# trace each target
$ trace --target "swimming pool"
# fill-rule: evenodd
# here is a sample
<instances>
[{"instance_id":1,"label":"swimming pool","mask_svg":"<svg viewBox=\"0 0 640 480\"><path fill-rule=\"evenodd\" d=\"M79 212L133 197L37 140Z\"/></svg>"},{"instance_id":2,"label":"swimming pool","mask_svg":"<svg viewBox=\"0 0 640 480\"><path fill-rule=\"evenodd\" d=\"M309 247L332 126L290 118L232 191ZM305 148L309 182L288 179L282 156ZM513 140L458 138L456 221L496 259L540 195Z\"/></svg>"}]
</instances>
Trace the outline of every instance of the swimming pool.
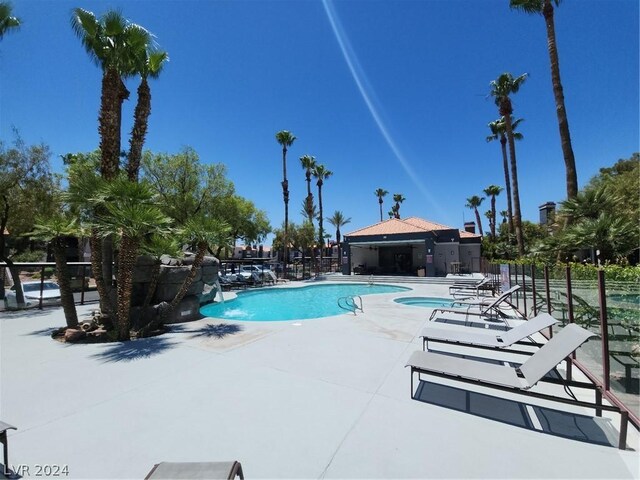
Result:
<instances>
[{"instance_id":1,"label":"swimming pool","mask_svg":"<svg viewBox=\"0 0 640 480\"><path fill-rule=\"evenodd\" d=\"M329 285L317 285L292 288L271 288L242 292L238 293L237 298L229 301L206 305L199 310L203 316L221 318L231 320L254 321L275 321L300 320L338 315L346 312L337 305L338 298L351 295L358 295L362 296L374 294L407 292L410 288L386 285L350 284L333 284Z\"/></svg>"},{"instance_id":2,"label":"swimming pool","mask_svg":"<svg viewBox=\"0 0 640 480\"><path fill-rule=\"evenodd\" d=\"M433 297L402 297L400 298L394 299L394 302L405 305L423 307L430 308L447 307L451 307L454 300L445 298Z\"/></svg>"}]
</instances>

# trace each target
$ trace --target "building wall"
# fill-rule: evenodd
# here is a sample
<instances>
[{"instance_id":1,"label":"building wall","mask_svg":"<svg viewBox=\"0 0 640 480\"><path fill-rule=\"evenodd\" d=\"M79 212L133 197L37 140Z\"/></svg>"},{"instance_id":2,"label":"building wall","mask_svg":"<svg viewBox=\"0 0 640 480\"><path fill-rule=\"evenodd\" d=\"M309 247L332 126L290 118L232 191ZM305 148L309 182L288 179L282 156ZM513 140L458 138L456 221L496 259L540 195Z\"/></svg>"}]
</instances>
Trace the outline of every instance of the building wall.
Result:
<instances>
[{"instance_id":1,"label":"building wall","mask_svg":"<svg viewBox=\"0 0 640 480\"><path fill-rule=\"evenodd\" d=\"M459 242L448 242L446 243L436 243L434 250L435 256L434 254L435 272L436 276L441 276L445 275L451 271L451 262L459 262Z\"/></svg>"},{"instance_id":2,"label":"building wall","mask_svg":"<svg viewBox=\"0 0 640 480\"><path fill-rule=\"evenodd\" d=\"M480 272L481 245L477 243L470 243L466 244L460 244L460 260L462 268L467 271L472 272Z\"/></svg>"}]
</instances>

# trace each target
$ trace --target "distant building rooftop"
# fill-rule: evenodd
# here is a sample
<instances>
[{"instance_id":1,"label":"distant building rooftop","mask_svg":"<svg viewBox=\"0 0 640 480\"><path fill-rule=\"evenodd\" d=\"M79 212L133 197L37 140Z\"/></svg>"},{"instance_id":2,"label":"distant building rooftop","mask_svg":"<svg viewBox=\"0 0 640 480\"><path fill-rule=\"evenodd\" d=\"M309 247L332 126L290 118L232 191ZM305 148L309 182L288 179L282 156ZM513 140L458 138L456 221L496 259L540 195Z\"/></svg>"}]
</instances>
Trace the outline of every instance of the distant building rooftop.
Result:
<instances>
[{"instance_id":1,"label":"distant building rooftop","mask_svg":"<svg viewBox=\"0 0 640 480\"><path fill-rule=\"evenodd\" d=\"M479 238L480 235L456 229L456 228L433 222L416 217L411 217L404 219L398 219L392 218L347 234L345 236L351 237L377 235L385 235L409 233L419 233L432 231L451 230L458 230L461 238Z\"/></svg>"}]
</instances>

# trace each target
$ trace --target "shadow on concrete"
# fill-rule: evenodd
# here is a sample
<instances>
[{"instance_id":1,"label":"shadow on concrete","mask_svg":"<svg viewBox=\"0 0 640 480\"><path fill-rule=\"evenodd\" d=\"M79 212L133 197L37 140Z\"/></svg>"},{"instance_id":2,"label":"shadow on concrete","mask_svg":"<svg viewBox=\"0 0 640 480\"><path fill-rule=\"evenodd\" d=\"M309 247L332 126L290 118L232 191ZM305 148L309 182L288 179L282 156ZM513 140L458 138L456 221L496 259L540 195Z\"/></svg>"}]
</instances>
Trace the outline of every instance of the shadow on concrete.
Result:
<instances>
[{"instance_id":1,"label":"shadow on concrete","mask_svg":"<svg viewBox=\"0 0 640 480\"><path fill-rule=\"evenodd\" d=\"M242 325L221 323L219 324L207 324L200 328L199 329L190 331L192 338L202 337L222 339L228 336L236 334L242 331L243 329Z\"/></svg>"},{"instance_id":2,"label":"shadow on concrete","mask_svg":"<svg viewBox=\"0 0 640 480\"><path fill-rule=\"evenodd\" d=\"M102 352L92 355L92 358L105 362L127 362L140 360L150 358L162 354L179 344L158 336L109 345Z\"/></svg>"},{"instance_id":3,"label":"shadow on concrete","mask_svg":"<svg viewBox=\"0 0 640 480\"><path fill-rule=\"evenodd\" d=\"M48 327L38 330L37 330L30 332L24 334L24 336L46 336L50 337L53 331L54 331L58 329L58 327Z\"/></svg>"},{"instance_id":4,"label":"shadow on concrete","mask_svg":"<svg viewBox=\"0 0 640 480\"><path fill-rule=\"evenodd\" d=\"M41 317L46 315L50 315L52 311L59 309L62 314L62 311L61 307L46 307L41 310L36 308L32 308L21 310L4 310L0 311L0 319L32 318L37 317Z\"/></svg>"},{"instance_id":5,"label":"shadow on concrete","mask_svg":"<svg viewBox=\"0 0 640 480\"><path fill-rule=\"evenodd\" d=\"M462 412L522 428L561 437L601 445L617 447L617 433L608 419L587 416L538 406L530 406L542 428L536 427L531 417L526 403L496 397L449 386L424 381L420 381L413 399L426 403Z\"/></svg>"}]
</instances>

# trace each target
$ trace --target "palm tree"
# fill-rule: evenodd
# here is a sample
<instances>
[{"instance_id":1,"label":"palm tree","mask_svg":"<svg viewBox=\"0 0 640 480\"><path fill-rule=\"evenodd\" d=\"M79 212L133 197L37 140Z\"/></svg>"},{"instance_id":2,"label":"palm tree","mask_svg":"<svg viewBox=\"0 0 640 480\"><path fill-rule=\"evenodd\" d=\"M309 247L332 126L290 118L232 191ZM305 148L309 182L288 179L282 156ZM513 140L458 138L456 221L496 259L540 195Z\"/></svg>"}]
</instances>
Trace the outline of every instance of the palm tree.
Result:
<instances>
[{"instance_id":1,"label":"palm tree","mask_svg":"<svg viewBox=\"0 0 640 480\"><path fill-rule=\"evenodd\" d=\"M393 205L392 207L393 217L400 220L400 216L399 212L400 206L406 198L401 194L394 194L393 196L393 200L395 203L394 207Z\"/></svg>"},{"instance_id":2,"label":"palm tree","mask_svg":"<svg viewBox=\"0 0 640 480\"><path fill-rule=\"evenodd\" d=\"M116 322L116 335L118 341L125 341L130 339L130 316L133 281L133 273L139 249L144 239L156 232L166 235L170 233L168 228L170 221L153 201L153 192L147 183L134 183L122 178L106 184L104 190L98 194L101 198L104 213L98 220L97 228L103 236L114 235L119 239L117 282Z\"/></svg>"},{"instance_id":3,"label":"palm tree","mask_svg":"<svg viewBox=\"0 0 640 480\"><path fill-rule=\"evenodd\" d=\"M307 185L307 196L305 200L305 214L309 221L313 224L313 195L311 191L311 179L312 171L316 164L315 157L309 155L305 155L300 158L301 165L305 172L305 177Z\"/></svg>"},{"instance_id":4,"label":"palm tree","mask_svg":"<svg viewBox=\"0 0 640 480\"><path fill-rule=\"evenodd\" d=\"M478 224L478 229L481 236L483 235L483 230L481 222L481 218L479 214L478 208L482 203L485 197L480 197L475 195L467 199L467 202L465 206L473 210L474 210L477 226Z\"/></svg>"},{"instance_id":5,"label":"palm tree","mask_svg":"<svg viewBox=\"0 0 640 480\"><path fill-rule=\"evenodd\" d=\"M12 16L12 4L9 2L0 2L0 39L2 39L6 33L12 30L18 29L21 23L20 18Z\"/></svg>"},{"instance_id":6,"label":"palm tree","mask_svg":"<svg viewBox=\"0 0 640 480\"><path fill-rule=\"evenodd\" d=\"M108 180L114 179L119 171L120 147L121 108L124 101L130 96L122 79L135 74L136 55L139 55L141 43L147 46L151 41L151 34L138 25L132 24L117 11L109 11L98 19L93 13L80 8L74 8L71 20L72 28L92 60L103 70L99 119L101 163L101 175Z\"/></svg>"},{"instance_id":7,"label":"palm tree","mask_svg":"<svg viewBox=\"0 0 640 480\"><path fill-rule=\"evenodd\" d=\"M572 147L561 79L555 33L553 2L558 7L561 0L510 0L510 7L531 14L542 14L545 21L547 36L547 43L550 60L551 77L556 106L556 110L566 173L567 198L574 198L578 192L577 171Z\"/></svg>"},{"instance_id":8,"label":"palm tree","mask_svg":"<svg viewBox=\"0 0 640 480\"><path fill-rule=\"evenodd\" d=\"M503 210L498 213L501 215L502 219L502 223L507 223L508 211Z\"/></svg>"},{"instance_id":9,"label":"palm tree","mask_svg":"<svg viewBox=\"0 0 640 480\"><path fill-rule=\"evenodd\" d=\"M61 300L66 322L68 328L76 328L78 325L78 319L69 274L66 256L66 237L72 236L76 236L79 230L75 219L70 219L62 214L58 214L51 217L43 218L38 218L34 227L34 231L28 234L30 238L44 240L50 242L54 255L56 266L56 272L57 282L60 288Z\"/></svg>"},{"instance_id":10,"label":"palm tree","mask_svg":"<svg viewBox=\"0 0 640 480\"><path fill-rule=\"evenodd\" d=\"M320 249L320 269L322 265L324 237L323 224L323 215L322 192L322 187L325 179L327 179L334 173L327 169L323 164L316 164L312 172L313 177L317 180L316 184L318 188L318 202L319 212L318 216L319 228L318 236Z\"/></svg>"},{"instance_id":11,"label":"palm tree","mask_svg":"<svg viewBox=\"0 0 640 480\"><path fill-rule=\"evenodd\" d=\"M351 217L345 218L344 214L340 211L336 210L332 217L328 217L327 221L336 228L336 239L338 246L338 264L340 264L342 256L341 253L341 235L340 228L345 225L351 222Z\"/></svg>"},{"instance_id":12,"label":"palm tree","mask_svg":"<svg viewBox=\"0 0 640 480\"><path fill-rule=\"evenodd\" d=\"M383 199L389 192L381 188L378 188L375 192L375 194L378 199L379 206L380 212L380 220L382 223L383 219L383 215L382 211Z\"/></svg>"},{"instance_id":13,"label":"palm tree","mask_svg":"<svg viewBox=\"0 0 640 480\"><path fill-rule=\"evenodd\" d=\"M495 223L496 213L496 196L502 192L502 187L495 185L491 185L485 189L484 188L484 193L491 198L491 211L490 209L491 216L489 217L490 221L491 236L494 240L496 237L496 227Z\"/></svg>"},{"instance_id":14,"label":"palm tree","mask_svg":"<svg viewBox=\"0 0 640 480\"><path fill-rule=\"evenodd\" d=\"M275 137L277 141L282 147L283 177L283 181L281 182L285 209L283 246L284 266L284 271L286 276L286 266L288 259L288 208L289 196L288 183L286 169L286 156L288 148L293 144L296 138L292 133L286 130L283 130L276 133Z\"/></svg>"},{"instance_id":15,"label":"palm tree","mask_svg":"<svg viewBox=\"0 0 640 480\"><path fill-rule=\"evenodd\" d=\"M498 107L499 113L505 119L505 131L509 148L511 164L512 187L514 214L514 225L519 256L523 256L525 252L524 247L524 241L521 223L521 214L517 173L517 163L515 149L512 119L513 109L510 95L518 92L521 85L526 80L527 74L523 74L515 78L509 73L503 73L497 79L490 82L491 92L491 96L495 97L495 103Z\"/></svg>"},{"instance_id":16,"label":"palm tree","mask_svg":"<svg viewBox=\"0 0 640 480\"><path fill-rule=\"evenodd\" d=\"M130 150L128 155L127 170L128 178L132 181L137 181L142 154L142 149L145 140L148 124L148 119L151 113L151 93L147 78L158 78L164 66L169 59L168 54L163 51L150 51L150 45L141 42L139 46L140 48L135 57L136 61L136 69L141 76L141 80L137 91L138 98L134 114L134 124L131 132L130 145Z\"/></svg>"},{"instance_id":17,"label":"palm tree","mask_svg":"<svg viewBox=\"0 0 640 480\"><path fill-rule=\"evenodd\" d=\"M505 180L505 185L507 196L507 207L509 227L509 232L514 234L512 199L510 180L509 163L507 152L507 143L505 123L504 118L500 118L488 124L492 134L486 137L486 141L500 140L503 161L503 165ZM515 140L521 140L524 136L515 130L519 124L523 119L512 120L512 125L513 135Z\"/></svg>"},{"instance_id":18,"label":"palm tree","mask_svg":"<svg viewBox=\"0 0 640 480\"><path fill-rule=\"evenodd\" d=\"M117 177L119 170L121 146L121 127L122 103L130 96L123 79L135 73L136 58L142 47L151 44L151 34L140 26L129 22L118 11L108 11L98 19L93 13L81 8L74 8L71 21L72 28L90 57L102 70L101 101L99 116L100 154L100 173L105 180L112 181ZM91 240L92 264L101 261L102 276L98 276L98 271L94 271L100 298L102 307L107 306L113 276L112 269L113 255L112 236L108 236L101 240L93 230Z\"/></svg>"}]
</instances>

